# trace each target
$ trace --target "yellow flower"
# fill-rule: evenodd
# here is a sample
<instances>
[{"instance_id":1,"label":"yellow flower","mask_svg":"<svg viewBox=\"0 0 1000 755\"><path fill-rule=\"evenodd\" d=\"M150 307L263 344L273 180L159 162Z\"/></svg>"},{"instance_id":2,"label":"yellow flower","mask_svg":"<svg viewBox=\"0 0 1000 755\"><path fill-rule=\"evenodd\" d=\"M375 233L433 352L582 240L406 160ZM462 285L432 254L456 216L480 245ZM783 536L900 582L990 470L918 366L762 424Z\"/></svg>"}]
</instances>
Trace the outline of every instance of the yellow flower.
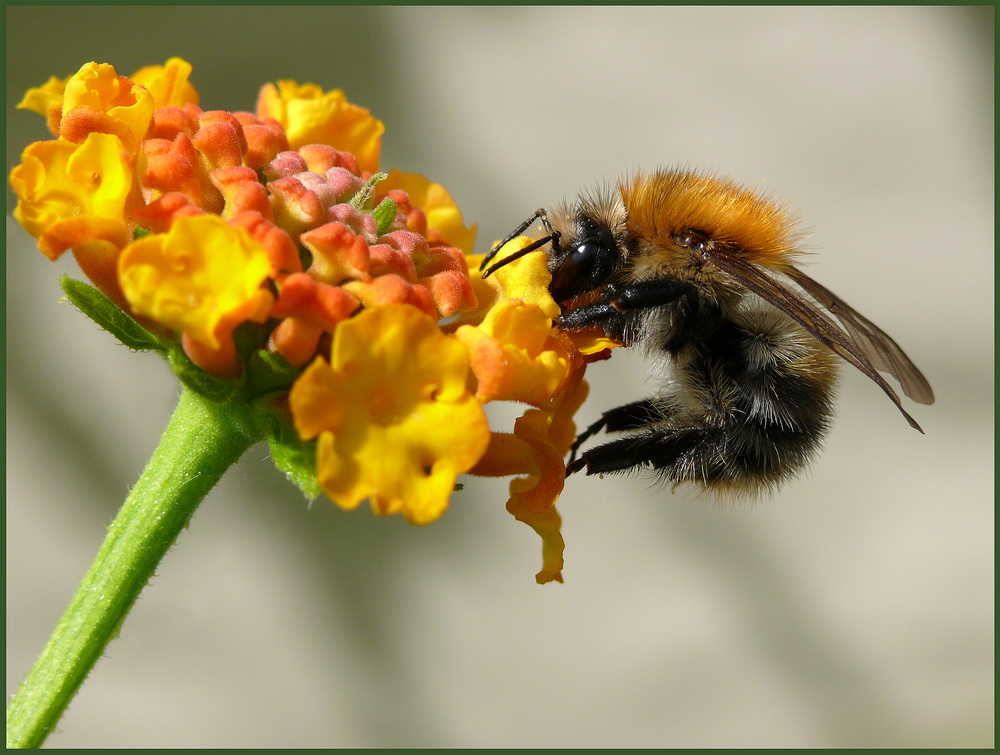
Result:
<instances>
[{"instance_id":1,"label":"yellow flower","mask_svg":"<svg viewBox=\"0 0 1000 755\"><path fill-rule=\"evenodd\" d=\"M53 76L44 85L29 89L22 100L16 107L20 109L28 109L45 117L50 130L54 135L58 135L64 92L67 81Z\"/></svg>"},{"instance_id":2,"label":"yellow flower","mask_svg":"<svg viewBox=\"0 0 1000 755\"><path fill-rule=\"evenodd\" d=\"M385 127L365 109L348 102L342 90L334 90L324 93L321 87L313 84L298 85L295 81L283 80L261 87L257 105L257 117L276 119L284 129L292 151L311 144L324 144L355 155L362 171L373 173L378 169L381 137Z\"/></svg>"},{"instance_id":3,"label":"yellow flower","mask_svg":"<svg viewBox=\"0 0 1000 755\"><path fill-rule=\"evenodd\" d=\"M551 318L559 317L560 308L552 298L548 288L552 278L547 266L546 255L540 251L528 254L498 269L489 279L483 280L479 269L483 256L477 255L469 258L469 267L477 295L485 288L492 288L496 294L480 296L480 300L496 299L498 295L510 299L519 299L525 303L535 305ZM514 239L506 244L492 262L493 264L519 251L532 243L532 239L522 236Z\"/></svg>"},{"instance_id":4,"label":"yellow flower","mask_svg":"<svg viewBox=\"0 0 1000 755\"><path fill-rule=\"evenodd\" d=\"M545 254L539 251L520 258L498 269L491 277L484 281L478 270L483 257L479 255L468 256L468 262L474 289L480 303L478 311L461 318L460 322L475 322L477 314L482 317L483 311L494 306L497 300L503 298L518 299L528 304L534 304L551 318L556 318L560 313L559 305L552 299L548 289L551 279ZM565 332L576 349L586 357L612 348L621 347L621 343L605 336L598 327L590 330ZM507 243L493 260L493 264L521 250L533 241L527 237L520 236Z\"/></svg>"},{"instance_id":5,"label":"yellow flower","mask_svg":"<svg viewBox=\"0 0 1000 755\"><path fill-rule=\"evenodd\" d=\"M557 392L563 384L569 372L571 357L564 344L556 338L549 317L535 305L528 305L518 300L504 299L491 309L480 326L462 325L456 331L455 336L469 348L473 370L477 378L477 399L483 402L494 400L511 400L524 402L536 406L544 406Z\"/></svg>"},{"instance_id":6,"label":"yellow flower","mask_svg":"<svg viewBox=\"0 0 1000 755\"><path fill-rule=\"evenodd\" d=\"M185 104L199 104L199 94L189 80L192 70L191 64L178 57L171 57L165 64L143 67L130 77L133 82L146 88L151 93L155 108L170 106L179 107Z\"/></svg>"},{"instance_id":7,"label":"yellow flower","mask_svg":"<svg viewBox=\"0 0 1000 755\"><path fill-rule=\"evenodd\" d=\"M13 215L26 230L38 239L40 250L51 259L56 259L67 249L92 238L98 238L124 246L127 240L126 204L133 185L133 173L121 141L110 134L92 133L80 144L59 140L32 143L22 154L22 162L11 172L10 181L19 201Z\"/></svg>"},{"instance_id":8,"label":"yellow flower","mask_svg":"<svg viewBox=\"0 0 1000 755\"><path fill-rule=\"evenodd\" d=\"M154 108L153 96L144 88L133 84L129 79L117 75L112 65L92 63L84 65L78 72L67 80L63 99L60 135L70 141L80 142L90 133L97 131L114 134L119 137L131 153L135 154L149 126Z\"/></svg>"},{"instance_id":9,"label":"yellow flower","mask_svg":"<svg viewBox=\"0 0 1000 755\"><path fill-rule=\"evenodd\" d=\"M233 363L232 330L245 320L264 321L273 299L272 295L260 287L272 270L266 250L242 228L234 228L217 216L207 215L177 218L167 233L144 237L125 247L119 260L119 276L125 296L135 312L149 317L184 335L210 352L223 352L225 366L212 364L211 372L229 375L239 367Z\"/></svg>"},{"instance_id":10,"label":"yellow flower","mask_svg":"<svg viewBox=\"0 0 1000 755\"><path fill-rule=\"evenodd\" d=\"M532 527L542 539L543 553L543 568L536 576L537 582L561 581L563 541L560 531L560 517L553 507L563 489L566 469L563 461L573 443L576 429L573 416L588 394L588 384L583 380L584 366L580 364L573 369L561 393L554 400L549 410L529 409L515 423L513 434L493 432L488 450L470 474L489 477L520 475L510 482L510 497L505 508L518 520Z\"/></svg>"},{"instance_id":11,"label":"yellow flower","mask_svg":"<svg viewBox=\"0 0 1000 755\"><path fill-rule=\"evenodd\" d=\"M476 235L476 226L464 227L461 213L450 194L444 186L430 181L419 174L402 172L395 169L389 172L388 177L378 184L377 190L379 194L385 194L392 190L402 190L408 194L412 206L421 209L426 215L428 229L439 232L441 238L449 244L463 251L467 255L472 253Z\"/></svg>"},{"instance_id":12,"label":"yellow flower","mask_svg":"<svg viewBox=\"0 0 1000 755\"><path fill-rule=\"evenodd\" d=\"M344 509L352 510L367 498L378 515L402 513L414 524L427 524L443 514L458 475L468 471L484 453L489 441L489 429L483 409L467 390L468 358L465 347L440 331L433 319L408 304L390 304L369 309L337 325L329 362L318 357L293 385L289 402L298 434L304 439L318 438L317 476L325 493Z\"/></svg>"},{"instance_id":13,"label":"yellow flower","mask_svg":"<svg viewBox=\"0 0 1000 755\"><path fill-rule=\"evenodd\" d=\"M559 338L550 320L559 315L559 308L547 290L551 277L546 266L544 254L530 254L505 266L484 282L479 271L481 256L467 257L471 278L479 307L458 316L455 334L470 350L472 367L477 380L477 398L482 402L494 400L515 400L541 407L560 391L569 373L572 356L563 339ZM505 247L507 254L519 250L531 242L520 236Z\"/></svg>"}]
</instances>

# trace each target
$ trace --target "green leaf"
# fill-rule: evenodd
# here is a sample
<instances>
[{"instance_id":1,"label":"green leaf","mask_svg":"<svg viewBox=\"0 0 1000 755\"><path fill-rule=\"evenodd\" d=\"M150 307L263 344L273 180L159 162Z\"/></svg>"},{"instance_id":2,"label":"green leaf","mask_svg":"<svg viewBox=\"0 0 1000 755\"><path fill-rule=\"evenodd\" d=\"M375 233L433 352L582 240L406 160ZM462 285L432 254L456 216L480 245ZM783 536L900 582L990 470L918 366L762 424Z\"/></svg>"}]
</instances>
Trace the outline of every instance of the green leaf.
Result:
<instances>
[{"instance_id":1,"label":"green leaf","mask_svg":"<svg viewBox=\"0 0 1000 755\"><path fill-rule=\"evenodd\" d=\"M316 441L302 441L289 422L276 417L268 441L273 461L278 469L284 473L292 483L300 489L307 499L311 501L318 497L322 491L315 474L316 464Z\"/></svg>"},{"instance_id":2,"label":"green leaf","mask_svg":"<svg viewBox=\"0 0 1000 755\"><path fill-rule=\"evenodd\" d=\"M193 363L179 344L172 344L167 354L168 361L173 372L182 383L191 390L206 398L218 403L223 403L232 398L242 385L242 380L224 380L208 373Z\"/></svg>"},{"instance_id":3,"label":"green leaf","mask_svg":"<svg viewBox=\"0 0 1000 755\"><path fill-rule=\"evenodd\" d=\"M64 275L60 280L60 284L69 301L101 327L109 332L128 348L138 351L155 351L164 354L168 349L162 340L150 333L95 287Z\"/></svg>"},{"instance_id":4,"label":"green leaf","mask_svg":"<svg viewBox=\"0 0 1000 755\"><path fill-rule=\"evenodd\" d=\"M386 173L379 172L373 175L352 198L349 203L356 210L363 211L374 193L376 184L388 177Z\"/></svg>"},{"instance_id":5,"label":"green leaf","mask_svg":"<svg viewBox=\"0 0 1000 755\"><path fill-rule=\"evenodd\" d=\"M371 213L377 224L377 235L380 236L386 233L397 216L398 208L394 200L387 196Z\"/></svg>"}]
</instances>

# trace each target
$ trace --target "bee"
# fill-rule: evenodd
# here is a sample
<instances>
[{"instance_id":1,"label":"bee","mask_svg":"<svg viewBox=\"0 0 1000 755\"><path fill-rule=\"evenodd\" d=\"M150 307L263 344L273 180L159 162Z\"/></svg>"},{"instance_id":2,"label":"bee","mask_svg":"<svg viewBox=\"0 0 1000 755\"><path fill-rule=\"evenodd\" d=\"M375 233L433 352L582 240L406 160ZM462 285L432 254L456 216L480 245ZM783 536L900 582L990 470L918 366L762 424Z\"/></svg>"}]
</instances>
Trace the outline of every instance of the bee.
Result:
<instances>
[{"instance_id":1,"label":"bee","mask_svg":"<svg viewBox=\"0 0 1000 755\"><path fill-rule=\"evenodd\" d=\"M595 328L626 346L638 346L661 363L666 373L660 390L652 397L610 409L575 439L566 473L606 474L651 468L668 484L695 483L715 492L756 494L770 491L801 471L815 455L830 426L839 357L862 371L886 393L913 428L923 432L880 371L894 377L911 400L928 405L935 400L929 383L892 338L822 285L794 267L803 235L789 210L760 193L712 175L680 169L635 174L552 211L538 210L484 258L483 278L522 255L543 249L552 278L549 290L563 312L555 322L566 331ZM542 229L524 249L493 263L502 245L538 224ZM602 431L625 435L578 453L587 440Z\"/></svg>"}]
</instances>

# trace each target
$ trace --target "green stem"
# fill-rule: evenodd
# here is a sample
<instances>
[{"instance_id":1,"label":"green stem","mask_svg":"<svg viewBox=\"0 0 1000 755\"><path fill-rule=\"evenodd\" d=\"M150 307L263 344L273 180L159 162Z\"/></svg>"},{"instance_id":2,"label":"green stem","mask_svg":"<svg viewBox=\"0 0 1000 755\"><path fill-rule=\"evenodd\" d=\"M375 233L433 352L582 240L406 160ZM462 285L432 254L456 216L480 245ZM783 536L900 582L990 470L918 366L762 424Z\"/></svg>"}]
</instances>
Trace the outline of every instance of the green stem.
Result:
<instances>
[{"instance_id":1,"label":"green stem","mask_svg":"<svg viewBox=\"0 0 1000 755\"><path fill-rule=\"evenodd\" d=\"M38 748L56 725L67 705L123 622L131 606L204 497L242 453L264 436L255 427L246 408L235 402L221 406L185 389L162 439L139 480L124 503L94 561L49 640L7 709L7 748Z\"/></svg>"}]
</instances>

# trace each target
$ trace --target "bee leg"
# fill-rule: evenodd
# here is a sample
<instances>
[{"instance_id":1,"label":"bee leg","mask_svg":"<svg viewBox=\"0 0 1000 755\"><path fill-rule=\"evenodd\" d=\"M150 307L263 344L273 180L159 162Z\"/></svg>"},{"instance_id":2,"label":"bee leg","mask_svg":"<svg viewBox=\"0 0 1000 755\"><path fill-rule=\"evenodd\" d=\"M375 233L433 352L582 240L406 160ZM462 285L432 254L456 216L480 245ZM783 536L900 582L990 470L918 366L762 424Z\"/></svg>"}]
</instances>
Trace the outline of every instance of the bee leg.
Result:
<instances>
[{"instance_id":1,"label":"bee leg","mask_svg":"<svg viewBox=\"0 0 1000 755\"><path fill-rule=\"evenodd\" d=\"M700 428L686 428L665 432L635 434L596 447L585 452L577 459L567 466L567 475L586 468L586 475L620 472L644 466L662 469L674 465L681 457L694 449L705 440L705 432Z\"/></svg>"},{"instance_id":2,"label":"bee leg","mask_svg":"<svg viewBox=\"0 0 1000 755\"><path fill-rule=\"evenodd\" d=\"M610 432L618 432L639 428L665 419L667 415L663 402L650 399L646 399L635 402L604 412L599 420L586 428L583 432L578 435L570 449L570 456L567 471L567 475L582 468L582 464L577 464L576 459L579 448L590 438L603 430Z\"/></svg>"},{"instance_id":3,"label":"bee leg","mask_svg":"<svg viewBox=\"0 0 1000 755\"><path fill-rule=\"evenodd\" d=\"M603 430L606 424L606 420L603 416L598 421L589 426L581 433L576 438L570 449L570 454L566 472L567 476L581 467L575 464L578 450L589 438Z\"/></svg>"},{"instance_id":4,"label":"bee leg","mask_svg":"<svg viewBox=\"0 0 1000 755\"><path fill-rule=\"evenodd\" d=\"M560 316L556 321L560 327L570 330L579 329L592 325L602 325L614 323L622 318L625 312L650 308L664 305L674 302L692 291L690 284L670 279L654 279L624 285L608 284L605 288L601 299L595 303L574 309Z\"/></svg>"}]
</instances>

